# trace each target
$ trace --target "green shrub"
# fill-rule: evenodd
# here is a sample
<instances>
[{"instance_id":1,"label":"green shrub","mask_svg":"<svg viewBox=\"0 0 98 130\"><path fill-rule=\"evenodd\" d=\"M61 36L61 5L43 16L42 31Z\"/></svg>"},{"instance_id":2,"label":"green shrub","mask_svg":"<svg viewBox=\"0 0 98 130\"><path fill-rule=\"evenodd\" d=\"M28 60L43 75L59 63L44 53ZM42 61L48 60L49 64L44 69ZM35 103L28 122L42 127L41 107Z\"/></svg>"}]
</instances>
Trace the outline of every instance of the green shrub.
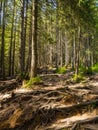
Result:
<instances>
[{"instance_id":1,"label":"green shrub","mask_svg":"<svg viewBox=\"0 0 98 130\"><path fill-rule=\"evenodd\" d=\"M97 73L98 71L98 63L97 63L93 66L92 67L92 71Z\"/></svg>"},{"instance_id":2,"label":"green shrub","mask_svg":"<svg viewBox=\"0 0 98 130\"><path fill-rule=\"evenodd\" d=\"M91 67L85 68L84 66L80 66L82 67L79 67L79 73L83 75L90 75L94 72L92 72L92 68Z\"/></svg>"},{"instance_id":3,"label":"green shrub","mask_svg":"<svg viewBox=\"0 0 98 130\"><path fill-rule=\"evenodd\" d=\"M29 76L28 73L21 73L17 75L16 80L18 81L29 80Z\"/></svg>"},{"instance_id":4,"label":"green shrub","mask_svg":"<svg viewBox=\"0 0 98 130\"><path fill-rule=\"evenodd\" d=\"M26 81L26 85L25 83L24 87L31 88L35 85L39 85L42 84L42 81L40 77L35 77L33 78L29 79L31 80Z\"/></svg>"},{"instance_id":5,"label":"green shrub","mask_svg":"<svg viewBox=\"0 0 98 130\"><path fill-rule=\"evenodd\" d=\"M75 74L72 79L72 81L74 81L76 83L81 83L79 82L83 81L87 79L81 74L77 74L79 75Z\"/></svg>"},{"instance_id":6,"label":"green shrub","mask_svg":"<svg viewBox=\"0 0 98 130\"><path fill-rule=\"evenodd\" d=\"M92 68L90 67L86 69L84 74L91 75L93 74Z\"/></svg>"},{"instance_id":7,"label":"green shrub","mask_svg":"<svg viewBox=\"0 0 98 130\"><path fill-rule=\"evenodd\" d=\"M66 68L64 67L58 67L60 68L56 69L56 73L60 74L64 74L66 72Z\"/></svg>"}]
</instances>

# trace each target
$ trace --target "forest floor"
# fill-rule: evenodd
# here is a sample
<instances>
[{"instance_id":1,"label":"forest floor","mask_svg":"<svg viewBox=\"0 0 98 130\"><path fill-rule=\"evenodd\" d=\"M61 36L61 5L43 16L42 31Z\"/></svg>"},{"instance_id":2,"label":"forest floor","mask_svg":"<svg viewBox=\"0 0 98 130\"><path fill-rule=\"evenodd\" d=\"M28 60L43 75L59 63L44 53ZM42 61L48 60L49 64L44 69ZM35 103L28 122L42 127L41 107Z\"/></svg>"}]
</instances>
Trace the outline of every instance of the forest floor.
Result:
<instances>
[{"instance_id":1,"label":"forest floor","mask_svg":"<svg viewBox=\"0 0 98 130\"><path fill-rule=\"evenodd\" d=\"M4 81L0 81L0 130L98 130L98 74L95 74L87 78L86 82L78 83L68 82L68 80L72 77L73 73L74 72L68 72L65 74L51 74L53 73L47 74L42 74L39 76L43 79L43 84L34 86L33 89L26 89L22 87L17 83L16 79Z\"/></svg>"}]
</instances>

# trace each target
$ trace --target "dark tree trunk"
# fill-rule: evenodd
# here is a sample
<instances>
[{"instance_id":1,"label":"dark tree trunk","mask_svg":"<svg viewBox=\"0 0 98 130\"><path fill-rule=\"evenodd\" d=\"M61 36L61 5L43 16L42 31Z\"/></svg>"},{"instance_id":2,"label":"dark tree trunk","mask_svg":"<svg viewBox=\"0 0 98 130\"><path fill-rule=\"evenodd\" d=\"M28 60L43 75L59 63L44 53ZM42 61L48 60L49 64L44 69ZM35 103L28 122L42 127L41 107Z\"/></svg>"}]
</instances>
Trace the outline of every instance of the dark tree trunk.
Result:
<instances>
[{"instance_id":1,"label":"dark tree trunk","mask_svg":"<svg viewBox=\"0 0 98 130\"><path fill-rule=\"evenodd\" d=\"M5 58L4 59L5 55L5 13L6 9L5 11L6 1L3 1L3 15L2 28L2 37L1 50L1 68L0 66L1 70L1 75L4 80L5 78L5 66L4 62Z\"/></svg>"},{"instance_id":2,"label":"dark tree trunk","mask_svg":"<svg viewBox=\"0 0 98 130\"><path fill-rule=\"evenodd\" d=\"M14 21L15 7L15 0L13 2L13 14L12 21L11 34L10 46L9 51L9 76L12 76L12 49L13 37L13 33Z\"/></svg>"},{"instance_id":3,"label":"dark tree trunk","mask_svg":"<svg viewBox=\"0 0 98 130\"><path fill-rule=\"evenodd\" d=\"M78 76L79 70L79 64L80 58L79 60L80 47L80 25L78 28L77 36L78 34L77 43L76 56L76 68L75 72Z\"/></svg>"},{"instance_id":4,"label":"dark tree trunk","mask_svg":"<svg viewBox=\"0 0 98 130\"><path fill-rule=\"evenodd\" d=\"M14 36L13 47L12 60L12 74L14 77L15 73L15 52L16 40L16 26L15 24ZM17 20L17 17L16 18Z\"/></svg>"},{"instance_id":5,"label":"dark tree trunk","mask_svg":"<svg viewBox=\"0 0 98 130\"><path fill-rule=\"evenodd\" d=\"M25 22L25 16L24 18L25 10L25 0L22 1L23 3L21 10L21 41L20 54L20 62L21 74L24 74L25 70L25 41L24 30L25 32L24 28L25 24L24 26Z\"/></svg>"},{"instance_id":6,"label":"dark tree trunk","mask_svg":"<svg viewBox=\"0 0 98 130\"><path fill-rule=\"evenodd\" d=\"M56 55L55 62L56 60L55 65L57 69L59 65L59 62L58 59L59 61L58 56L58 51L59 39L59 31L58 24L59 26L58 15L58 11L59 5L58 4L58 0L57 0L56 5L57 3L57 10L56 14L57 12L56 21Z\"/></svg>"}]
</instances>

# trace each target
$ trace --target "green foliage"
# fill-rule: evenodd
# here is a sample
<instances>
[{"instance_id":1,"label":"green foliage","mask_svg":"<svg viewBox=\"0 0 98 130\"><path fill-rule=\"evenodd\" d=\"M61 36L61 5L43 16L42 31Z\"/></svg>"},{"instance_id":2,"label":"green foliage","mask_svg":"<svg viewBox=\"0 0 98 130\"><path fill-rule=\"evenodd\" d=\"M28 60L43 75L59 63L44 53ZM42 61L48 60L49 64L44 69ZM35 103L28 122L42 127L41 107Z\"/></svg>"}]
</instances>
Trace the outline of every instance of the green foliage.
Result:
<instances>
[{"instance_id":1,"label":"green foliage","mask_svg":"<svg viewBox=\"0 0 98 130\"><path fill-rule=\"evenodd\" d=\"M59 67L58 69L57 67L56 73L60 74L64 74L66 72L66 68L64 67Z\"/></svg>"},{"instance_id":2,"label":"green foliage","mask_svg":"<svg viewBox=\"0 0 98 130\"><path fill-rule=\"evenodd\" d=\"M81 83L79 82L83 81L87 79L81 74L77 74L79 75L75 74L72 79L72 81L74 81L76 83Z\"/></svg>"},{"instance_id":3,"label":"green foliage","mask_svg":"<svg viewBox=\"0 0 98 130\"><path fill-rule=\"evenodd\" d=\"M92 75L93 74L92 69L91 67L90 67L86 69L85 74L88 75Z\"/></svg>"},{"instance_id":4,"label":"green foliage","mask_svg":"<svg viewBox=\"0 0 98 130\"><path fill-rule=\"evenodd\" d=\"M80 65L79 67L79 71L80 73L84 73L86 69L84 66Z\"/></svg>"},{"instance_id":5,"label":"green foliage","mask_svg":"<svg viewBox=\"0 0 98 130\"><path fill-rule=\"evenodd\" d=\"M23 79L28 80L29 78L29 77L28 73L20 73L17 77L18 79L25 80Z\"/></svg>"},{"instance_id":6,"label":"green foliage","mask_svg":"<svg viewBox=\"0 0 98 130\"><path fill-rule=\"evenodd\" d=\"M32 78L29 80L25 82L27 83L23 86L27 88L31 88L35 85L39 85L42 84L42 81L40 77L36 77Z\"/></svg>"},{"instance_id":7,"label":"green foliage","mask_svg":"<svg viewBox=\"0 0 98 130\"><path fill-rule=\"evenodd\" d=\"M98 73L98 64L97 62L94 66L86 68L84 66L80 66L79 69L79 73L83 74L84 75L92 75L94 73Z\"/></svg>"},{"instance_id":8,"label":"green foliage","mask_svg":"<svg viewBox=\"0 0 98 130\"><path fill-rule=\"evenodd\" d=\"M85 68L84 66L80 66L79 69L79 73L83 75L92 75L93 74L92 69L91 67Z\"/></svg>"},{"instance_id":9,"label":"green foliage","mask_svg":"<svg viewBox=\"0 0 98 130\"><path fill-rule=\"evenodd\" d=\"M98 63L97 63L93 66L92 67L92 71L97 73L98 71Z\"/></svg>"},{"instance_id":10,"label":"green foliage","mask_svg":"<svg viewBox=\"0 0 98 130\"><path fill-rule=\"evenodd\" d=\"M26 73L21 73L16 76L16 80L19 82L21 82L25 80L29 80L29 75Z\"/></svg>"}]
</instances>

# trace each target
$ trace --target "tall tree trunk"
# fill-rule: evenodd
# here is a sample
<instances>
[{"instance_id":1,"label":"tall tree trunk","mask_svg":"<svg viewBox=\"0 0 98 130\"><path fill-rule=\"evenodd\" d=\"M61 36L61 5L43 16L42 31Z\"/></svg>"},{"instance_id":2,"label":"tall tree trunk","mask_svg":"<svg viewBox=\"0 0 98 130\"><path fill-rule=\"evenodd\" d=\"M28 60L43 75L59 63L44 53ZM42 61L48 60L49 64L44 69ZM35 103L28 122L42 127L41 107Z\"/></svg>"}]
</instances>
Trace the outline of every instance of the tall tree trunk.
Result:
<instances>
[{"instance_id":1,"label":"tall tree trunk","mask_svg":"<svg viewBox=\"0 0 98 130\"><path fill-rule=\"evenodd\" d=\"M62 38L62 33L60 33L60 67L63 67L63 52L62 45L63 47Z\"/></svg>"},{"instance_id":2,"label":"tall tree trunk","mask_svg":"<svg viewBox=\"0 0 98 130\"><path fill-rule=\"evenodd\" d=\"M1 0L0 5L0 34L2 31L2 0ZM0 75L1 73L1 52L0 54ZM0 53L1 51L1 44L2 42L0 37L0 39Z\"/></svg>"},{"instance_id":3,"label":"tall tree trunk","mask_svg":"<svg viewBox=\"0 0 98 130\"><path fill-rule=\"evenodd\" d=\"M58 56L58 51L59 39L59 27L58 29L59 23L58 19L59 15L58 17L59 12L58 11L59 7L58 0L56 2L57 7L56 18L56 56L55 61L56 61L55 65L57 69L59 65L59 62L58 59L59 61Z\"/></svg>"},{"instance_id":4,"label":"tall tree trunk","mask_svg":"<svg viewBox=\"0 0 98 130\"><path fill-rule=\"evenodd\" d=\"M9 51L9 76L12 76L12 47L13 37L13 33L14 21L15 7L15 0L13 2L13 12L12 21L11 34L10 46Z\"/></svg>"},{"instance_id":5,"label":"tall tree trunk","mask_svg":"<svg viewBox=\"0 0 98 130\"><path fill-rule=\"evenodd\" d=\"M31 52L32 48L31 50L32 42L32 6L30 10L31 14L30 21L29 29L29 33L28 44L29 42L28 47L28 55L26 65L26 72L29 73L30 72L31 64L31 55L32 53Z\"/></svg>"},{"instance_id":6,"label":"tall tree trunk","mask_svg":"<svg viewBox=\"0 0 98 130\"><path fill-rule=\"evenodd\" d=\"M27 32L27 26L28 18L27 20L28 14L27 16L28 9L28 0L26 0L26 4L25 2L26 6L26 15L25 13L26 16L25 16L24 29L24 70L27 74L26 70L25 59L26 58L25 55L25 49L27 37L26 38L27 34L26 36Z\"/></svg>"},{"instance_id":7,"label":"tall tree trunk","mask_svg":"<svg viewBox=\"0 0 98 130\"><path fill-rule=\"evenodd\" d=\"M65 35L65 64L67 68L69 61L69 56L68 43L68 37L66 32Z\"/></svg>"},{"instance_id":8,"label":"tall tree trunk","mask_svg":"<svg viewBox=\"0 0 98 130\"><path fill-rule=\"evenodd\" d=\"M77 45L76 49L77 47L76 56L76 68L75 72L78 76L79 68L79 60L80 48L80 24L78 27L77 36L78 34L77 41Z\"/></svg>"},{"instance_id":9,"label":"tall tree trunk","mask_svg":"<svg viewBox=\"0 0 98 130\"><path fill-rule=\"evenodd\" d=\"M2 0L1 0L0 5L0 25L1 27L2 19Z\"/></svg>"},{"instance_id":10,"label":"tall tree trunk","mask_svg":"<svg viewBox=\"0 0 98 130\"><path fill-rule=\"evenodd\" d=\"M5 66L4 62L5 58L4 59L5 55L5 13L6 9L5 11L6 7L5 8L6 4L6 1L3 1L3 16L2 29L2 37L1 50L1 68L0 66L1 70L1 74L4 80L5 76Z\"/></svg>"},{"instance_id":11,"label":"tall tree trunk","mask_svg":"<svg viewBox=\"0 0 98 130\"><path fill-rule=\"evenodd\" d=\"M15 73L15 52L16 40L16 24L15 24L14 37L13 45L12 58L12 74L14 77ZM17 20L17 17L16 18Z\"/></svg>"},{"instance_id":12,"label":"tall tree trunk","mask_svg":"<svg viewBox=\"0 0 98 130\"><path fill-rule=\"evenodd\" d=\"M32 15L33 15L32 18L32 51L31 64L30 77L30 78L38 76L37 75L37 26L38 12L38 0L34 0L32 3L32 12L33 10Z\"/></svg>"},{"instance_id":13,"label":"tall tree trunk","mask_svg":"<svg viewBox=\"0 0 98 130\"><path fill-rule=\"evenodd\" d=\"M21 70L21 74L24 74L25 70L25 47L24 34L24 30L25 32L24 28L25 18L24 19L25 11L25 0L23 0L23 4L21 10L21 41L20 54L20 64Z\"/></svg>"}]
</instances>

